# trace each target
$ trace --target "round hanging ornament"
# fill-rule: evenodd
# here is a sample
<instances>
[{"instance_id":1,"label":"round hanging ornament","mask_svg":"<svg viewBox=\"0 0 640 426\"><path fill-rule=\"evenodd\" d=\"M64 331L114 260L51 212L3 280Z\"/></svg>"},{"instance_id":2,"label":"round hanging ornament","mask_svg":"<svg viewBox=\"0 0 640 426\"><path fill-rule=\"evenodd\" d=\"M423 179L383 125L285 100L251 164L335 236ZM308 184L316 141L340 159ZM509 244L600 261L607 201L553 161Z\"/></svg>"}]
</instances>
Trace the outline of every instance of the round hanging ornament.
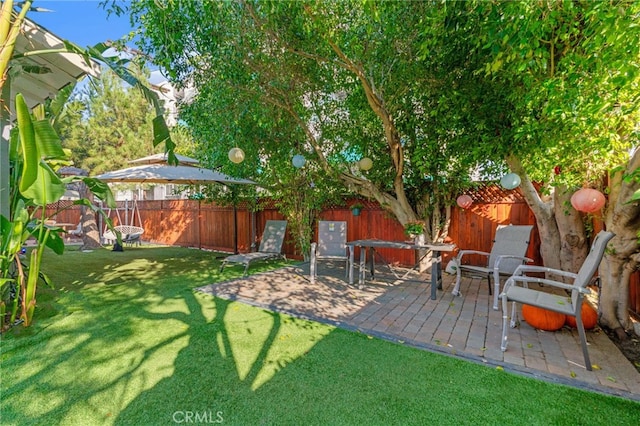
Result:
<instances>
[{"instance_id":1,"label":"round hanging ornament","mask_svg":"<svg viewBox=\"0 0 640 426\"><path fill-rule=\"evenodd\" d=\"M604 195L598 190L590 188L582 188L573 194L570 201L573 207L577 210L582 212L591 213L598 211L605 205L606 200Z\"/></svg>"},{"instance_id":2,"label":"round hanging ornament","mask_svg":"<svg viewBox=\"0 0 640 426\"><path fill-rule=\"evenodd\" d=\"M473 203L473 199L468 195L467 194L463 194L458 197L456 201L457 201L458 206L459 206L464 209L466 209L470 207Z\"/></svg>"},{"instance_id":3,"label":"round hanging ornament","mask_svg":"<svg viewBox=\"0 0 640 426\"><path fill-rule=\"evenodd\" d=\"M503 188L510 190L514 189L520 185L521 181L521 180L520 176L515 173L509 173L501 178L500 183Z\"/></svg>"},{"instance_id":4,"label":"round hanging ornament","mask_svg":"<svg viewBox=\"0 0 640 426\"><path fill-rule=\"evenodd\" d=\"M359 168L364 171L367 171L371 169L373 165L373 164L372 160L368 157L363 157L358 163Z\"/></svg>"},{"instance_id":5,"label":"round hanging ornament","mask_svg":"<svg viewBox=\"0 0 640 426\"><path fill-rule=\"evenodd\" d=\"M228 157L230 161L237 164L241 163L244 159L245 158L245 154L243 150L237 147L235 147L230 150L228 154Z\"/></svg>"},{"instance_id":6,"label":"round hanging ornament","mask_svg":"<svg viewBox=\"0 0 640 426\"><path fill-rule=\"evenodd\" d=\"M305 165L306 161L306 160L304 156L300 154L297 154L293 156L292 161L293 166L297 168L301 168Z\"/></svg>"}]
</instances>

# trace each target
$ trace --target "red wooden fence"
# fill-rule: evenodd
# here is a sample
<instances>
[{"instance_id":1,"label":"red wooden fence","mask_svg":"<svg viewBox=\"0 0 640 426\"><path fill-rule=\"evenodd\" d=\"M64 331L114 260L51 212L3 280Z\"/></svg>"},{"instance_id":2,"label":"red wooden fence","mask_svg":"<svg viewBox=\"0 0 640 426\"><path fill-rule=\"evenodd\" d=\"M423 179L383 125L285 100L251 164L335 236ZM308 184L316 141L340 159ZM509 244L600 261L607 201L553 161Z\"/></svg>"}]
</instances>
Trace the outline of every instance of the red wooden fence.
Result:
<instances>
[{"instance_id":1,"label":"red wooden fence","mask_svg":"<svg viewBox=\"0 0 640 426\"><path fill-rule=\"evenodd\" d=\"M227 252L249 252L255 250L267 219L285 219L270 203L264 203L263 208L253 214L241 205L236 209L200 201L180 200L165 200L161 201L138 201L137 206L144 231L143 241ZM469 209L453 208L447 241L461 248L490 251L496 227L501 224L536 224L534 215L516 191L505 192L494 186L483 186L471 194L475 202ZM325 220L342 220L347 222L347 239L351 240L375 238L386 240L407 240L403 228L396 219L374 202L361 201L365 206L359 216L354 216L347 206L327 208L318 215ZM48 215L54 215L57 222L78 223L80 219L80 208L76 206L63 211L64 202L49 206ZM414 265L416 253L406 250L380 249L380 253L389 261L404 265ZM640 316L640 273L634 273L630 285L630 311ZM535 264L543 264L539 253L540 239L535 226L527 256L535 260ZM282 249L288 258L301 259L303 255L296 251L293 240L289 235ZM116 224L125 221L125 203L119 202L119 217L113 210L110 215ZM132 211L133 206L130 201L126 214L129 224L139 225L137 212ZM478 263L484 260L479 257L471 261ZM443 262L447 263L450 255L445 255Z\"/></svg>"}]
</instances>

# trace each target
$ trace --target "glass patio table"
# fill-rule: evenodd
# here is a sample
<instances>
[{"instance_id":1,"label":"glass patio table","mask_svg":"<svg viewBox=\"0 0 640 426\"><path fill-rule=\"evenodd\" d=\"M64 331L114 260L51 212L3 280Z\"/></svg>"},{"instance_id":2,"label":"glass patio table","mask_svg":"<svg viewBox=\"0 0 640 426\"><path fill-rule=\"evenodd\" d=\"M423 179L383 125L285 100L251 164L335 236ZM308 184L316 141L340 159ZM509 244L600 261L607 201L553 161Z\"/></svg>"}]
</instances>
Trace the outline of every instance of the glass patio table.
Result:
<instances>
[{"instance_id":1,"label":"glass patio table","mask_svg":"<svg viewBox=\"0 0 640 426\"><path fill-rule=\"evenodd\" d=\"M400 241L390 241L375 239L364 239L351 241L346 243L349 248L349 284L353 286L353 272L355 247L360 247L359 287L363 286L365 280L366 268L366 252L369 251L370 269L371 276L375 278L375 259L376 249L381 248L415 250L425 250L428 252L417 260L417 262L411 270L413 270L430 251L433 258L431 276L431 299L436 301L438 283L441 279L441 271L440 254L444 252L451 252L456 249L454 244L444 244L440 243L424 244L418 244Z\"/></svg>"}]
</instances>

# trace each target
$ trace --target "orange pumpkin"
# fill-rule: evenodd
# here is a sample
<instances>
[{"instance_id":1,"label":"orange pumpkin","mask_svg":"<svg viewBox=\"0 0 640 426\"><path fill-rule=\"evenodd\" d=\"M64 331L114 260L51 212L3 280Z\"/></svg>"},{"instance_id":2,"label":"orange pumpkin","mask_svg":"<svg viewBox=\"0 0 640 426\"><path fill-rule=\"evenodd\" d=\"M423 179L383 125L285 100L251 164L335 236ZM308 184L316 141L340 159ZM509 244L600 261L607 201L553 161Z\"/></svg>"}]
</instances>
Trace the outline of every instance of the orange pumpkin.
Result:
<instances>
[{"instance_id":1,"label":"orange pumpkin","mask_svg":"<svg viewBox=\"0 0 640 426\"><path fill-rule=\"evenodd\" d=\"M584 328L588 330L592 329L596 326L598 319L598 314L596 309L589 303L583 302L581 311L582 321ZM578 327L577 326L576 317L567 315L566 318L566 324L574 328Z\"/></svg>"},{"instance_id":2,"label":"orange pumpkin","mask_svg":"<svg viewBox=\"0 0 640 426\"><path fill-rule=\"evenodd\" d=\"M522 307L522 316L528 324L537 329L548 331L555 331L561 329L565 323L566 317L564 314L525 304Z\"/></svg>"}]
</instances>

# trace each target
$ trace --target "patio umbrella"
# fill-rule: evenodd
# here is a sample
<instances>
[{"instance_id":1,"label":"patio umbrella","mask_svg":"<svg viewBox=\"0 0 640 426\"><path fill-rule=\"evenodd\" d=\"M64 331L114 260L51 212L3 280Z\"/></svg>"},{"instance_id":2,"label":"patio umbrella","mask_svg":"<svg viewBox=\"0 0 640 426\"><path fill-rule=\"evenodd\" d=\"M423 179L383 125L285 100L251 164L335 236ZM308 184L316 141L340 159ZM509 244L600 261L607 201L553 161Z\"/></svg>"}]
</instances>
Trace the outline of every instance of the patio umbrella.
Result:
<instances>
[{"instance_id":1,"label":"patio umbrella","mask_svg":"<svg viewBox=\"0 0 640 426\"><path fill-rule=\"evenodd\" d=\"M166 183L190 185L218 183L223 184L256 184L255 182L247 179L243 179L233 178L225 174L207 169L191 166L182 165L172 166L165 163L158 163L154 164L146 164L104 173L96 176L95 177L106 182L119 183Z\"/></svg>"},{"instance_id":2,"label":"patio umbrella","mask_svg":"<svg viewBox=\"0 0 640 426\"><path fill-rule=\"evenodd\" d=\"M167 164L163 153L154 155L130 161L132 163L146 163L142 165L104 173L95 177L106 182L117 183L166 183L190 185L219 183L224 185L243 184L257 184L252 180L234 178L222 173L198 167L186 165L171 166ZM234 251L238 253L237 232L237 210L234 202ZM197 163L197 160L179 155L178 160L184 163Z\"/></svg>"}]
</instances>

